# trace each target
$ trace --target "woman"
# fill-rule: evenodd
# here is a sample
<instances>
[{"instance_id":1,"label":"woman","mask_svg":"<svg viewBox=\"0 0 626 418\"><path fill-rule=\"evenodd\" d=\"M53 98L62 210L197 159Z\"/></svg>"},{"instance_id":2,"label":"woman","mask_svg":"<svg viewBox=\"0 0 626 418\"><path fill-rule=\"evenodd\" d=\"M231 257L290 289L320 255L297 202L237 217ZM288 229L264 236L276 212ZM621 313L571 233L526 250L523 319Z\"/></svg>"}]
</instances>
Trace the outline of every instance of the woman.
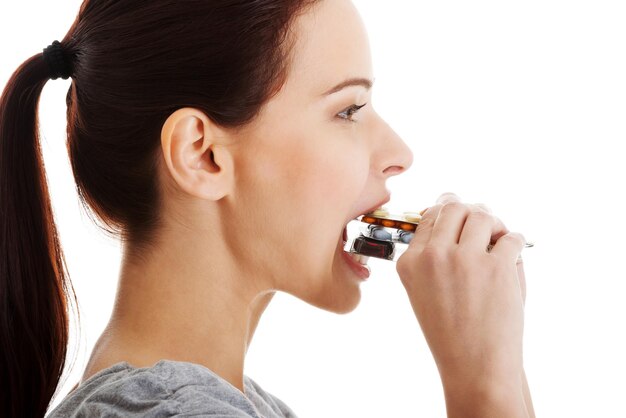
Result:
<instances>
[{"instance_id":1,"label":"woman","mask_svg":"<svg viewBox=\"0 0 626 418\"><path fill-rule=\"evenodd\" d=\"M312 305L336 313L349 313L359 304L362 269L342 253L344 227L352 219L389 201L385 181L412 166L412 152L375 111L371 103L372 69L367 36L358 12L349 0L204 0L86 1L64 40L27 60L8 82L0 103L2 247L1 303L2 311L2 416L41 417L46 413L65 363L70 285L53 220L38 141L36 112L39 95L48 79L73 78L68 95L68 150L79 194L106 231L122 239L125 251L111 320L95 346L81 381L48 416L162 416L295 417L295 412L244 374L244 357L259 320L276 291L287 292ZM515 263L525 241L520 234L511 232L484 207L461 203L455 195L445 194L425 215L413 239L396 266L441 374L449 416L534 416L522 363L524 280L522 266ZM496 243L490 254L484 250L489 242Z\"/></svg>"}]
</instances>

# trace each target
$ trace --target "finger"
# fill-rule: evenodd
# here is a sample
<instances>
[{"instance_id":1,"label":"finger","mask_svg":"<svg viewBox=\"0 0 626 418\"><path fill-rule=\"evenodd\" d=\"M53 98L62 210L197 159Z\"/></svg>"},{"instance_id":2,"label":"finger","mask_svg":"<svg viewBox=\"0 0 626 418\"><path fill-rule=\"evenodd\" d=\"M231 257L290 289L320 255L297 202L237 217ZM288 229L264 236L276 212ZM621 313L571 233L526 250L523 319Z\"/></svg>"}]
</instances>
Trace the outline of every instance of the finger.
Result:
<instances>
[{"instance_id":1,"label":"finger","mask_svg":"<svg viewBox=\"0 0 626 418\"><path fill-rule=\"evenodd\" d=\"M436 247L447 247L453 245L457 245L466 219L471 210L469 206L459 201L450 201L441 207L439 214L433 226L430 242ZM490 216L481 209L473 209L479 211L486 216Z\"/></svg>"},{"instance_id":2,"label":"finger","mask_svg":"<svg viewBox=\"0 0 626 418\"><path fill-rule=\"evenodd\" d=\"M438 204L443 204L441 205L454 201L456 201L460 202L461 201L460 197L455 194L451 192L447 192L440 195L436 202Z\"/></svg>"},{"instance_id":3,"label":"finger","mask_svg":"<svg viewBox=\"0 0 626 418\"><path fill-rule=\"evenodd\" d=\"M501 226L498 230L503 232L498 232L492 233L491 239L489 243L494 245L496 241L503 235L509 232L510 232L504 225L500 219L496 217L497 221ZM493 213L490 207L483 203L476 203L472 205L480 208L485 210L486 211L490 214L494 214Z\"/></svg>"},{"instance_id":4,"label":"finger","mask_svg":"<svg viewBox=\"0 0 626 418\"><path fill-rule=\"evenodd\" d=\"M486 212L491 214L492 212L492 210L486 205L482 203L475 203L474 206L478 207L486 211Z\"/></svg>"},{"instance_id":5,"label":"finger","mask_svg":"<svg viewBox=\"0 0 626 418\"><path fill-rule=\"evenodd\" d=\"M455 196L458 200L460 200L457 195L451 192L446 192L439 196L439 197L436 203L440 203L442 204L446 203L450 199L454 199ZM422 216L424 216L425 212L431 207L427 207L418 213Z\"/></svg>"},{"instance_id":6,"label":"finger","mask_svg":"<svg viewBox=\"0 0 626 418\"><path fill-rule=\"evenodd\" d=\"M475 203L471 205L469 205L481 209L490 214L493 214L492 210L486 205L482 203ZM490 244L496 242L497 238L504 234L499 234L501 235L492 236L490 242ZM505 231L508 232L508 231L509 230ZM460 244L460 239L459 242Z\"/></svg>"},{"instance_id":7,"label":"finger","mask_svg":"<svg viewBox=\"0 0 626 418\"><path fill-rule=\"evenodd\" d=\"M516 265L517 269L519 284L520 282L520 287L523 304L525 305L526 295L526 283L524 270L523 263L521 255L518 258Z\"/></svg>"},{"instance_id":8,"label":"finger","mask_svg":"<svg viewBox=\"0 0 626 418\"><path fill-rule=\"evenodd\" d=\"M411 240L406 250L415 250L417 249L422 250L426 244L430 241L432 234L432 229L435 222L439 215L441 207L446 203L453 201L459 201L459 197L455 194L451 192L447 192L440 195L434 206L425 209L420 212L422 217L416 230L414 236Z\"/></svg>"},{"instance_id":9,"label":"finger","mask_svg":"<svg viewBox=\"0 0 626 418\"><path fill-rule=\"evenodd\" d=\"M432 228L439 214L442 204L437 204L428 208L422 213L422 217L407 248L407 251L414 250L422 250L431 237L432 232Z\"/></svg>"},{"instance_id":10,"label":"finger","mask_svg":"<svg viewBox=\"0 0 626 418\"><path fill-rule=\"evenodd\" d=\"M459 197L455 194L451 192L446 192L439 196L434 206L427 208L420 212L422 217L407 250L422 250L426 244L430 241L432 233L432 229L435 222L439 215L440 210L443 205L451 201L458 201Z\"/></svg>"},{"instance_id":11,"label":"finger","mask_svg":"<svg viewBox=\"0 0 626 418\"><path fill-rule=\"evenodd\" d=\"M510 232L504 224L498 217L494 216L475 206L472 206L463 227L459 240L459 245L468 248L473 248L481 252L487 252L487 247L489 244L496 243L499 238Z\"/></svg>"},{"instance_id":12,"label":"finger","mask_svg":"<svg viewBox=\"0 0 626 418\"><path fill-rule=\"evenodd\" d=\"M508 232L500 237L492 248L491 253L493 255L510 259L512 263L517 263L517 260L522 251L525 246L526 240L522 234L517 232Z\"/></svg>"}]
</instances>

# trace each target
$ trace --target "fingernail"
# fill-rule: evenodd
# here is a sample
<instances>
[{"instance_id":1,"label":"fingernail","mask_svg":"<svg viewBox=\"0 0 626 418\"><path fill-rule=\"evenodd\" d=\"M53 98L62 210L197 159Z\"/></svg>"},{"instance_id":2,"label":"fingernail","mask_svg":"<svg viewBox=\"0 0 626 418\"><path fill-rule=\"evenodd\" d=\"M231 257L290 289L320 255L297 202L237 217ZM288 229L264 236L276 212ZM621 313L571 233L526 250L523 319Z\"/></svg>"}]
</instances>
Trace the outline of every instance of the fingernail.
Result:
<instances>
[{"instance_id":1,"label":"fingernail","mask_svg":"<svg viewBox=\"0 0 626 418\"><path fill-rule=\"evenodd\" d=\"M475 203L477 204L473 204L476 206L483 209L489 213L492 214L492 210L487 206L485 204L479 203Z\"/></svg>"},{"instance_id":2,"label":"fingernail","mask_svg":"<svg viewBox=\"0 0 626 418\"><path fill-rule=\"evenodd\" d=\"M446 199L447 197L451 197L455 199L456 200L460 200L460 197L454 193L452 192L448 192L441 194L437 200L437 203L443 203Z\"/></svg>"}]
</instances>

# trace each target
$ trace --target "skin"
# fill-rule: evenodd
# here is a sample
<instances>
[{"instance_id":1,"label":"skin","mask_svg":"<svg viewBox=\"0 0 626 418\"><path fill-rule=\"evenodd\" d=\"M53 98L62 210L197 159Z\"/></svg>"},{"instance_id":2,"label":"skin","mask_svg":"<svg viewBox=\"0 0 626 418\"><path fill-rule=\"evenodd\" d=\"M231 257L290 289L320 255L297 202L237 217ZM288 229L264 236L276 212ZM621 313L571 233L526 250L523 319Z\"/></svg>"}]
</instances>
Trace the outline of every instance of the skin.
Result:
<instances>
[{"instance_id":1,"label":"skin","mask_svg":"<svg viewBox=\"0 0 626 418\"><path fill-rule=\"evenodd\" d=\"M355 77L374 79L367 32L355 6L348 0L322 1L295 21L292 28L297 40L287 81L280 92L264 106L257 120L241 129L226 129L213 123L203 112L192 108L177 109L164 124L161 139L163 157L158 176L165 197L162 209L164 222L155 251L133 258L131 249L125 249L114 308L110 322L96 344L82 380L122 360L136 367L149 367L161 359L193 362L207 367L245 394L243 382L245 355L261 316L276 291L284 291L318 308L343 315L354 310L360 301L360 280L342 258L341 234L348 221L389 199L386 180L409 169L414 158L410 149L372 107L371 89L355 85L326 96L325 92L344 80ZM347 121L347 107L368 103Z\"/></svg>"},{"instance_id":2,"label":"skin","mask_svg":"<svg viewBox=\"0 0 626 418\"><path fill-rule=\"evenodd\" d=\"M448 417L492 416L525 417L535 416L523 364L522 347L523 313L526 295L526 285L522 259L518 257L525 241L523 235L509 231L499 218L492 216L491 210L483 204L465 204L454 193L444 193L433 206L422 212L423 217L407 251L400 257L396 265L400 277L408 292L410 301L437 364L444 388ZM495 242L490 255L485 250L486 242Z\"/></svg>"},{"instance_id":3,"label":"skin","mask_svg":"<svg viewBox=\"0 0 626 418\"><path fill-rule=\"evenodd\" d=\"M149 367L161 359L192 362L207 367L245 395L243 380L245 356L260 318L276 291L286 292L314 306L336 313L352 312L360 301L360 282L341 256L341 234L346 222L389 199L385 183L388 177L402 173L412 165L413 153L373 109L370 90L356 85L330 95L322 94L337 84L351 77L373 78L368 40L362 20L350 0L323 1L295 22L292 29L297 39L288 80L280 93L264 106L258 118L244 129L230 130L216 125L198 109L184 108L173 113L163 126L159 179L165 197L162 212L165 224L154 252L133 257L133 248L125 248L114 309L109 323L95 346L82 381L99 371L124 360L136 367ZM535 416L524 370L498 385L495 392L480 392L477 397L466 387L452 391L446 386L448 416L511 416ZM350 105L368 103L348 122L342 114ZM525 295L523 268L517 266L523 302ZM440 203L460 200L445 194Z\"/></svg>"}]
</instances>

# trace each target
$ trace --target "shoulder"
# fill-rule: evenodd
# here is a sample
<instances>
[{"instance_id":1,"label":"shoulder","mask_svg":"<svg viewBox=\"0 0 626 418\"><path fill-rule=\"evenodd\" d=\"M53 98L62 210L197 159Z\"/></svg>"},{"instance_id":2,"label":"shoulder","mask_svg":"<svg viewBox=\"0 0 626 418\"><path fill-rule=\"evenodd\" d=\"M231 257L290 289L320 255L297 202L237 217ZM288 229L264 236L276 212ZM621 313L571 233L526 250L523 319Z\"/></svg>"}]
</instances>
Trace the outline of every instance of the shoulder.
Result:
<instances>
[{"instance_id":1,"label":"shoulder","mask_svg":"<svg viewBox=\"0 0 626 418\"><path fill-rule=\"evenodd\" d=\"M254 404L258 406L259 410L267 417L274 416L273 413L282 418L297 418L295 413L286 403L276 396L271 393L266 391L255 381L253 379L246 376L245 379L247 380L246 387L248 398L252 400ZM267 410L268 406L272 411Z\"/></svg>"},{"instance_id":2,"label":"shoulder","mask_svg":"<svg viewBox=\"0 0 626 418\"><path fill-rule=\"evenodd\" d=\"M95 374L67 396L46 418L95 416L122 417L143 417L147 416L164 417L210 416L224 418L287 418L296 416L283 414L280 400L262 390L258 384L244 375L244 381L246 396L228 382L205 367L198 364L168 360L161 360L150 367L136 368L125 362L118 363ZM260 409L264 410L262 415Z\"/></svg>"}]
</instances>

